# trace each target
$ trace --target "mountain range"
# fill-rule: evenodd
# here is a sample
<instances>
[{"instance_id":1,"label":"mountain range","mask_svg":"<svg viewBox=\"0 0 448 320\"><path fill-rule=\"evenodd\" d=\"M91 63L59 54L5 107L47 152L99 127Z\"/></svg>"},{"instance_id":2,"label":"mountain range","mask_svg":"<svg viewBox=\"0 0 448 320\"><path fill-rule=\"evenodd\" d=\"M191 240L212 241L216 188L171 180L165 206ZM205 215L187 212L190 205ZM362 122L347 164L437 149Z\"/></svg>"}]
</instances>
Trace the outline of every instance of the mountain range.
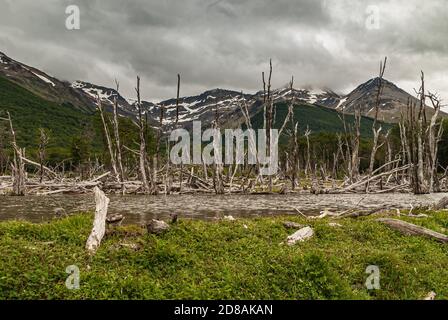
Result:
<instances>
[{"instance_id":1,"label":"mountain range","mask_svg":"<svg viewBox=\"0 0 448 320\"><path fill-rule=\"evenodd\" d=\"M68 106L85 113L93 113L96 108L96 100L99 95L103 105L110 110L115 97L118 101L119 113L123 116L135 118L138 114L135 100L121 96L116 90L102 86L82 81L69 82L57 79L40 70L17 61L0 52L0 76L22 87L47 101ZM195 96L183 97L179 98L179 125L189 129L192 120L201 120L204 126L208 126L218 113L224 127L234 127L244 123L239 105L244 99L251 115L257 114L262 108L263 91L251 94L222 89L212 89ZM353 113L355 108L360 107L363 116L372 117L379 83L379 78L373 78L362 84L346 95L340 94L327 89L323 90L280 88L272 91L272 97L276 103L287 101L294 95L297 104L321 107L347 113ZM384 122L395 123L399 121L402 108L406 106L409 99L416 101L415 97L401 89L391 82L383 79L383 91L380 102L379 119ZM176 98L159 102L142 101L143 110L152 126L158 126L161 107L164 107L164 118L163 123L168 127L175 122L176 114ZM433 108L427 107L429 115L433 112ZM448 116L444 112L441 116Z\"/></svg>"}]
</instances>

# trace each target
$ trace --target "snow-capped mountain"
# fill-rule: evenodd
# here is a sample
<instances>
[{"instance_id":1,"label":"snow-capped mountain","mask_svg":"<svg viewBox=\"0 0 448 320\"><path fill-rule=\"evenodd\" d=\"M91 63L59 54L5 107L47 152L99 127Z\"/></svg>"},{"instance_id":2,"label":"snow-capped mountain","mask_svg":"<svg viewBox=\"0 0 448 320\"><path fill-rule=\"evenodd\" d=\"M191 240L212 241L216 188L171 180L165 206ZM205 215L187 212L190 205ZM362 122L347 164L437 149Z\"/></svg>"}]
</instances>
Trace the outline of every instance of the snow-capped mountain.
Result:
<instances>
[{"instance_id":1,"label":"snow-capped mountain","mask_svg":"<svg viewBox=\"0 0 448 320\"><path fill-rule=\"evenodd\" d=\"M87 82L80 81L76 81L70 84L71 88L81 92L87 96L94 108L97 106L97 100L99 96L102 105L107 109L105 110L110 110L114 104L116 99L118 107L118 113L124 116L135 117L137 114L137 109L133 100L126 99L122 96L114 89L109 88L92 84Z\"/></svg>"},{"instance_id":2,"label":"snow-capped mountain","mask_svg":"<svg viewBox=\"0 0 448 320\"><path fill-rule=\"evenodd\" d=\"M411 95L386 79L382 80L383 85L380 100L379 119L388 122L399 122L402 109L404 111L408 101L412 101L418 104L417 98ZM379 82L379 78L374 78L360 85L347 95L336 108L341 111L353 114L356 108L360 108L362 115L374 117L374 111L376 103ZM427 106L427 114L432 115L433 113L433 109Z\"/></svg>"},{"instance_id":3,"label":"snow-capped mountain","mask_svg":"<svg viewBox=\"0 0 448 320\"><path fill-rule=\"evenodd\" d=\"M241 110L241 104L245 102L251 115L258 111L261 106L261 102L263 99L263 92L258 92L254 94L245 94L231 90L219 89L212 89L195 96L180 97L178 103L179 107L178 124L183 127L190 128L193 121L201 121L204 126L209 126L214 119L218 116L221 124L228 126L236 126L243 122ZM275 102L290 101L293 95L297 103L303 103L314 104L329 107L335 107L339 102L342 97L330 91L298 89L281 88L271 91L272 98ZM125 113L132 113L136 117L138 110L135 99L125 98L118 94L116 90L80 81L77 81L71 84L71 87L82 91L95 101L99 95L103 105L112 105L116 96L119 108ZM163 124L167 129L174 125L176 121L176 111L177 99L173 98L156 103L145 101L141 102L144 113L154 126L159 125L160 121L161 111L163 108Z\"/></svg>"},{"instance_id":4,"label":"snow-capped mountain","mask_svg":"<svg viewBox=\"0 0 448 320\"><path fill-rule=\"evenodd\" d=\"M117 99L120 115L135 118L139 114L135 99L122 97L116 90L82 81L76 81L72 83L61 81L35 68L25 65L10 58L0 52L0 76L3 76L50 101L69 104L77 108L91 113L97 108L97 95L107 110L111 110L115 98ZM235 127L244 122L241 110L241 104L245 102L252 116L262 108L263 95L262 91L251 94L222 89L213 89L195 96L183 97L179 98L179 113L178 124L186 128L190 128L194 120L202 122L205 127L210 125L213 120L218 116L223 127ZM377 77L359 86L347 95L340 95L330 90L302 89L279 88L271 92L274 102L291 101L293 96L296 104L311 104L336 109L341 112L352 113L359 105L362 115L372 117L379 82ZM384 88L381 96L379 118L387 122L395 122L399 120L401 111L408 101L415 98L389 81L384 80ZM153 126L159 126L161 111L163 108L163 124L167 130L176 122L176 99L172 98L158 103L146 101L141 101L144 114ZM430 115L432 109L428 107Z\"/></svg>"},{"instance_id":5,"label":"snow-capped mountain","mask_svg":"<svg viewBox=\"0 0 448 320\"><path fill-rule=\"evenodd\" d=\"M275 102L290 101L293 97L297 103L305 103L323 106L333 108L337 105L342 98L341 96L330 90L312 89L313 88L305 89L299 89L293 88L292 90L289 88L281 88L273 91L272 96ZM263 91L259 91L257 95L261 100L263 96Z\"/></svg>"},{"instance_id":6,"label":"snow-capped mountain","mask_svg":"<svg viewBox=\"0 0 448 320\"><path fill-rule=\"evenodd\" d=\"M17 84L48 100L62 104L64 103L69 104L81 110L86 111L92 110L93 106L90 99L81 91L72 88L68 82L59 80L38 69L31 67L12 59L4 54L0 52L0 75Z\"/></svg>"}]
</instances>

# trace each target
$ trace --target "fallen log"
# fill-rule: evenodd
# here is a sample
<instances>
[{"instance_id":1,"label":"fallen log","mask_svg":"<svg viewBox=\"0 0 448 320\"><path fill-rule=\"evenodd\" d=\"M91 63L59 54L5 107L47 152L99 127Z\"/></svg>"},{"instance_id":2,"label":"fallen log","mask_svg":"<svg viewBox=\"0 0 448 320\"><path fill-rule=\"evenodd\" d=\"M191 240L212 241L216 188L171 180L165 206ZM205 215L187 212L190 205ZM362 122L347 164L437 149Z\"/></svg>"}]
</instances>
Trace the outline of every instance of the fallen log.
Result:
<instances>
[{"instance_id":1,"label":"fallen log","mask_svg":"<svg viewBox=\"0 0 448 320\"><path fill-rule=\"evenodd\" d=\"M409 165L405 165L405 166L391 170L391 171L381 173L377 175L365 178L360 181L357 182L342 189L343 192L349 191L361 186L362 186L372 181L387 175L391 175L398 172L407 170L410 166Z\"/></svg>"},{"instance_id":2,"label":"fallen log","mask_svg":"<svg viewBox=\"0 0 448 320\"><path fill-rule=\"evenodd\" d=\"M110 175L111 172L109 171L105 173L87 182L88 183L92 183L102 179L105 177L108 177L106 176Z\"/></svg>"},{"instance_id":3,"label":"fallen log","mask_svg":"<svg viewBox=\"0 0 448 320\"><path fill-rule=\"evenodd\" d=\"M448 236L434 231L423 227L419 226L400 220L388 218L381 218L376 220L385 224L391 228L396 230L406 235L411 235L424 236L435 240L442 243L448 243Z\"/></svg>"},{"instance_id":4,"label":"fallen log","mask_svg":"<svg viewBox=\"0 0 448 320\"><path fill-rule=\"evenodd\" d=\"M54 171L49 168L38 163L28 159L23 156L21 157L23 161L31 165L35 166L39 168L41 168L45 171L50 174L54 177L57 177L57 175Z\"/></svg>"},{"instance_id":5,"label":"fallen log","mask_svg":"<svg viewBox=\"0 0 448 320\"><path fill-rule=\"evenodd\" d=\"M96 186L93 190L95 197L96 208L92 231L91 232L86 243L86 249L92 254L94 254L99 246L103 237L105 233L106 219L109 201L109 198L105 196L104 192L97 187Z\"/></svg>"},{"instance_id":6,"label":"fallen log","mask_svg":"<svg viewBox=\"0 0 448 320\"><path fill-rule=\"evenodd\" d=\"M283 226L286 228L288 228L299 229L304 227L304 225L294 222L286 221L287 222L283 222Z\"/></svg>"},{"instance_id":7,"label":"fallen log","mask_svg":"<svg viewBox=\"0 0 448 320\"><path fill-rule=\"evenodd\" d=\"M114 215L107 216L106 219L107 224L122 224L120 223L124 220L124 216L121 214L112 214Z\"/></svg>"}]
</instances>

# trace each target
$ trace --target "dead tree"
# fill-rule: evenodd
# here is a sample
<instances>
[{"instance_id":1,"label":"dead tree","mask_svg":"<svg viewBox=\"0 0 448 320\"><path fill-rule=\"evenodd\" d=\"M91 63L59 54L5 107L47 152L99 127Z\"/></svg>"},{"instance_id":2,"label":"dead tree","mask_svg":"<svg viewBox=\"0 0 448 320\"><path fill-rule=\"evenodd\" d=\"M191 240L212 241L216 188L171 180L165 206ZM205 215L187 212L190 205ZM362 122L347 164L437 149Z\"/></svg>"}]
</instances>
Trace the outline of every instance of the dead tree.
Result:
<instances>
[{"instance_id":1,"label":"dead tree","mask_svg":"<svg viewBox=\"0 0 448 320\"><path fill-rule=\"evenodd\" d=\"M267 156L270 157L270 153L271 131L273 127L273 123L274 119L273 115L274 109L274 102L271 96L271 90L272 68L272 59L270 59L269 66L269 74L268 81L266 84L265 75L262 71L262 77L264 92L263 98L263 102L265 114L265 127L264 127L266 134ZM272 177L270 174L269 179L269 184L268 186L269 192L272 192ZM261 176L258 177L261 178ZM266 90L267 87L267 92Z\"/></svg>"},{"instance_id":2,"label":"dead tree","mask_svg":"<svg viewBox=\"0 0 448 320\"><path fill-rule=\"evenodd\" d=\"M351 157L350 169L351 169L350 175L350 179L352 183L358 180L359 176L359 168L360 164L359 153L361 134L360 135L361 117L361 111L359 106L355 111L354 132L352 136Z\"/></svg>"},{"instance_id":3,"label":"dead tree","mask_svg":"<svg viewBox=\"0 0 448 320\"><path fill-rule=\"evenodd\" d=\"M307 128L304 133L304 135L306 139L306 143L307 147L306 152L305 174L305 175L308 180L308 176L311 170L311 158L310 143L310 139L311 131L307 125Z\"/></svg>"},{"instance_id":4,"label":"dead tree","mask_svg":"<svg viewBox=\"0 0 448 320\"><path fill-rule=\"evenodd\" d=\"M289 120L293 113L293 109L295 101L294 98L293 85L294 79L293 76L290 82L289 87L291 93L291 97L288 106L288 112L280 129L278 134L280 137L289 121Z\"/></svg>"},{"instance_id":5,"label":"dead tree","mask_svg":"<svg viewBox=\"0 0 448 320\"><path fill-rule=\"evenodd\" d=\"M443 127L438 122L438 118L440 110L440 102L438 97L430 93L426 95L424 73L421 71L421 85L418 91L419 105L417 111L417 104L410 100L408 100L406 116L402 115L400 124L399 125L402 144L403 163L408 163L410 168L408 174L414 194L423 194L440 190L439 181L437 174L438 160L437 161L438 145L441 139ZM434 108L434 113L429 122L426 119L426 98L429 98Z\"/></svg>"},{"instance_id":6,"label":"dead tree","mask_svg":"<svg viewBox=\"0 0 448 320\"><path fill-rule=\"evenodd\" d=\"M214 163L214 180L213 178L215 193L218 194L224 194L225 191L224 188L222 172L223 172L222 155L222 151L219 147L220 143L221 142L216 140L221 138L219 134L213 137L213 141ZM215 118L212 125L214 129L218 132L220 131L218 109L218 105L216 105Z\"/></svg>"},{"instance_id":7,"label":"dead tree","mask_svg":"<svg viewBox=\"0 0 448 320\"><path fill-rule=\"evenodd\" d=\"M387 150L386 151L386 163L391 163L393 155L392 148L390 141L390 138L391 130L390 128L384 137L384 138ZM390 171L392 169L391 165L390 165L386 167L386 171Z\"/></svg>"},{"instance_id":8,"label":"dead tree","mask_svg":"<svg viewBox=\"0 0 448 320\"><path fill-rule=\"evenodd\" d=\"M345 115L345 110L343 109L340 116L338 113L338 117L341 121L343 125L344 133L344 140L340 139L339 147L345 166L347 169L346 173L349 177L351 183L355 183L355 179L353 176L353 171L352 167L353 157L352 149L354 141L353 138L353 133L348 131ZM355 112L355 128L357 125L357 121L356 109ZM359 172L359 168L354 172ZM345 144L345 151L343 148ZM358 163L358 160L355 162ZM353 154L358 154L358 153Z\"/></svg>"},{"instance_id":9,"label":"dead tree","mask_svg":"<svg viewBox=\"0 0 448 320\"><path fill-rule=\"evenodd\" d=\"M40 166L39 173L39 180L41 184L43 182L44 172L44 164L46 156L46 149L49 142L49 137L45 129L41 128L39 130L39 148L38 146L39 162Z\"/></svg>"},{"instance_id":10,"label":"dead tree","mask_svg":"<svg viewBox=\"0 0 448 320\"><path fill-rule=\"evenodd\" d=\"M0 175L6 174L7 166L8 168L9 159L7 149L6 150L7 144L7 137L6 139L7 134L7 130L2 126L0 126Z\"/></svg>"},{"instance_id":11,"label":"dead tree","mask_svg":"<svg viewBox=\"0 0 448 320\"><path fill-rule=\"evenodd\" d=\"M144 124L142 106L140 96L140 78L141 77L137 76L137 85L135 89L137 96L137 105L139 118L138 119L138 124L140 141L139 146L139 172L142 183L143 192L146 194L150 193L150 189L147 177L146 170L146 159L147 155L146 150L145 127Z\"/></svg>"},{"instance_id":12,"label":"dead tree","mask_svg":"<svg viewBox=\"0 0 448 320\"><path fill-rule=\"evenodd\" d=\"M109 152L110 160L113 174L116 179L116 181L120 183L120 176L117 169L113 147L109 130L102 105L101 99L98 94L97 97L97 106L100 113L101 118L102 122L108 150Z\"/></svg>"},{"instance_id":13,"label":"dead tree","mask_svg":"<svg viewBox=\"0 0 448 320\"><path fill-rule=\"evenodd\" d=\"M123 196L125 193L125 187L124 180L125 182L124 168L123 168L121 144L119 132L118 109L118 102L117 97L119 90L119 84L117 80L115 80L116 86L116 90L117 94L114 98L113 111L113 123L115 143L117 161L118 169L118 174L119 182L121 185L121 189Z\"/></svg>"},{"instance_id":14,"label":"dead tree","mask_svg":"<svg viewBox=\"0 0 448 320\"><path fill-rule=\"evenodd\" d=\"M242 101L239 105L244 118L245 124L247 129L249 130L253 130L253 129L247 104L246 100L243 93L241 93ZM248 142L248 146L249 148L248 152L256 152L256 142L253 135L249 134ZM259 166L260 166L258 157L256 156L255 155L256 167L256 168L259 173ZM249 178L250 173L253 168L252 165L249 169L245 179L248 180ZM241 185L241 189L244 190L244 186L245 182L243 181Z\"/></svg>"},{"instance_id":15,"label":"dead tree","mask_svg":"<svg viewBox=\"0 0 448 320\"><path fill-rule=\"evenodd\" d=\"M425 146L424 135L426 123L425 119L425 112L426 98L425 89L424 74L425 73L421 72L421 85L420 89L418 93L419 97L419 110L418 115L416 121L414 115L412 115L411 130L415 125L416 141L412 141L413 147L414 158L416 158L416 161L414 161L414 194L421 194L428 193L430 189L425 176ZM415 108L411 108L411 112L413 112Z\"/></svg>"},{"instance_id":16,"label":"dead tree","mask_svg":"<svg viewBox=\"0 0 448 320\"><path fill-rule=\"evenodd\" d=\"M381 95L383 90L383 78L386 66L387 61L387 57L385 57L384 62L380 62L380 70L378 80L378 87L374 109L375 107L375 112L374 121L372 125L373 138L373 142L368 172L368 175L371 176L374 167L376 154L379 148L378 143L380 133L382 129L382 127L380 124L378 128L378 116L381 99ZM368 183L366 186L366 191L368 191L369 185Z\"/></svg>"},{"instance_id":17,"label":"dead tree","mask_svg":"<svg viewBox=\"0 0 448 320\"><path fill-rule=\"evenodd\" d=\"M289 121L291 125L292 131L290 134L290 139L292 139L292 148L290 158L288 154L286 160L287 166L290 162L290 168L285 171L290 171L290 175L292 190L294 190L297 184L297 180L299 168L299 159L298 136L298 122L294 122L294 114L293 110L295 103L295 95L293 89L293 84L294 78L292 77L290 84L291 97L288 108L288 113L281 128L279 132L279 137L286 126L287 122Z\"/></svg>"},{"instance_id":18,"label":"dead tree","mask_svg":"<svg viewBox=\"0 0 448 320\"><path fill-rule=\"evenodd\" d=\"M426 102L424 75L423 71L421 75L420 104L418 117L417 128L417 173L419 193L427 193L429 190L425 180L424 167L424 140L423 136L424 130L424 125L427 125L424 121L424 110Z\"/></svg>"},{"instance_id":19,"label":"dead tree","mask_svg":"<svg viewBox=\"0 0 448 320\"><path fill-rule=\"evenodd\" d=\"M180 86L180 74L178 74L177 77L177 91L176 108L176 118L175 125L177 126L179 119L179 104Z\"/></svg>"},{"instance_id":20,"label":"dead tree","mask_svg":"<svg viewBox=\"0 0 448 320\"><path fill-rule=\"evenodd\" d=\"M434 191L439 192L440 190L440 186L439 181L437 177L437 171L438 163L437 159L438 151L438 145L441 140L441 138L443 131L443 127L441 123L437 123L439 112L441 107L440 100L436 95L429 93L428 96L432 104L434 109L434 113L431 119L428 130L428 142L429 148L428 157L427 174L429 178L429 193ZM437 130L437 125L440 127Z\"/></svg>"},{"instance_id":21,"label":"dead tree","mask_svg":"<svg viewBox=\"0 0 448 320\"><path fill-rule=\"evenodd\" d=\"M9 112L7 112L7 118L0 118L2 120L8 121L10 130L11 140L11 144L13 148L14 154L13 161L11 165L12 172L13 186L13 194L17 196L24 196L26 193L26 179L25 164L23 160L25 152L25 149L21 149L18 145L16 140L16 136L12 121L11 116Z\"/></svg>"}]
</instances>

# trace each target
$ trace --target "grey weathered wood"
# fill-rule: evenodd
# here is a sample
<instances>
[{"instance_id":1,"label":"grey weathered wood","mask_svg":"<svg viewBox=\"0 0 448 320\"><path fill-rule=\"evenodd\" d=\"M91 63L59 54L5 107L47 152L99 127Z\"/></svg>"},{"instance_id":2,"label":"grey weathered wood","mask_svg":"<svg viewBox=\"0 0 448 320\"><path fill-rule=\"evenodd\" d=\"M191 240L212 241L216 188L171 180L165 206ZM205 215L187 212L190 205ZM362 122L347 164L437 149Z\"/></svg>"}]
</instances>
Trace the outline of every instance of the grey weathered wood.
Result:
<instances>
[{"instance_id":1,"label":"grey weathered wood","mask_svg":"<svg viewBox=\"0 0 448 320\"><path fill-rule=\"evenodd\" d=\"M424 236L435 240L444 243L448 243L448 236L434 231L423 227L419 226L400 220L388 218L381 218L376 220L381 222L394 229L406 235L411 235Z\"/></svg>"},{"instance_id":2,"label":"grey weathered wood","mask_svg":"<svg viewBox=\"0 0 448 320\"><path fill-rule=\"evenodd\" d=\"M310 238L314 235L314 232L312 228L308 226L297 231L293 234L288 237L287 240L287 244L289 245L293 245L298 242L302 242Z\"/></svg>"},{"instance_id":3,"label":"grey weathered wood","mask_svg":"<svg viewBox=\"0 0 448 320\"><path fill-rule=\"evenodd\" d=\"M298 223L289 221L285 221L284 223L283 221L283 226L287 228L291 228L298 229L305 227L303 225Z\"/></svg>"},{"instance_id":4,"label":"grey weathered wood","mask_svg":"<svg viewBox=\"0 0 448 320\"><path fill-rule=\"evenodd\" d=\"M115 224L120 223L124 220L124 216L121 214L114 214L106 217L106 222L109 224Z\"/></svg>"},{"instance_id":5,"label":"grey weathered wood","mask_svg":"<svg viewBox=\"0 0 448 320\"><path fill-rule=\"evenodd\" d=\"M95 199L96 207L95 214L92 231L91 232L86 243L86 248L91 254L95 253L97 249L100 245L102 239L105 233L106 219L109 202L109 198L105 196L104 192L97 187L95 187L93 191L95 195Z\"/></svg>"}]
</instances>

